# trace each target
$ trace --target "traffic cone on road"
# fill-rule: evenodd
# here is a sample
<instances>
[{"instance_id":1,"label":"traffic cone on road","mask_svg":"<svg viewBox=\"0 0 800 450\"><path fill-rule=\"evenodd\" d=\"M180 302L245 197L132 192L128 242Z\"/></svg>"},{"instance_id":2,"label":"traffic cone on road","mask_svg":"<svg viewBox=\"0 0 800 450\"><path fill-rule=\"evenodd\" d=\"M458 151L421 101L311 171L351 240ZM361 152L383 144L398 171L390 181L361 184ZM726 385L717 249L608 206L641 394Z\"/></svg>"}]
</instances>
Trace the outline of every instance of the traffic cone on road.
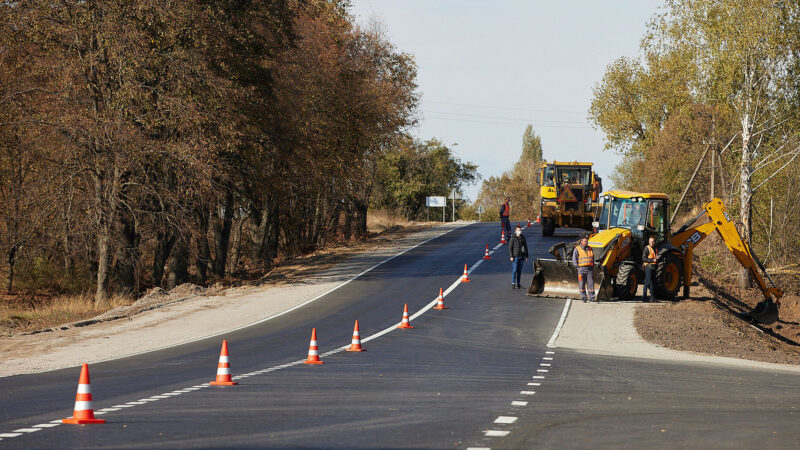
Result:
<instances>
[{"instance_id":1,"label":"traffic cone on road","mask_svg":"<svg viewBox=\"0 0 800 450\"><path fill-rule=\"evenodd\" d=\"M366 351L366 349L362 348L360 339L360 335L358 321L356 319L351 344L351 346L345 350L350 351L357 352Z\"/></svg>"},{"instance_id":2,"label":"traffic cone on road","mask_svg":"<svg viewBox=\"0 0 800 450\"><path fill-rule=\"evenodd\" d=\"M239 384L231 379L230 367L227 343L227 340L223 340L218 366L217 372L215 380L209 383L209 385L234 385Z\"/></svg>"},{"instance_id":3,"label":"traffic cone on road","mask_svg":"<svg viewBox=\"0 0 800 450\"><path fill-rule=\"evenodd\" d=\"M466 263L464 266L464 272L462 277L461 282L471 282L471 281L468 276L468 271Z\"/></svg>"},{"instance_id":4,"label":"traffic cone on road","mask_svg":"<svg viewBox=\"0 0 800 450\"><path fill-rule=\"evenodd\" d=\"M501 239L500 243L502 244L506 244L507 243L504 230L502 230L501 233Z\"/></svg>"},{"instance_id":5,"label":"traffic cone on road","mask_svg":"<svg viewBox=\"0 0 800 450\"><path fill-rule=\"evenodd\" d=\"M408 308L406 303L404 306L404 310L402 319L401 323L398 327L398 328L407 329L413 329L414 327L410 325L409 319Z\"/></svg>"},{"instance_id":6,"label":"traffic cone on road","mask_svg":"<svg viewBox=\"0 0 800 450\"><path fill-rule=\"evenodd\" d=\"M448 309L448 308L444 306L443 297L443 292L442 288L440 288L440 292L437 301L437 305L432 308L434 309L441 310Z\"/></svg>"},{"instance_id":7,"label":"traffic cone on road","mask_svg":"<svg viewBox=\"0 0 800 450\"><path fill-rule=\"evenodd\" d=\"M488 244L486 245L485 254L483 258L484 260L488 260L492 258L490 257L489 252L489 248Z\"/></svg>"},{"instance_id":8,"label":"traffic cone on road","mask_svg":"<svg viewBox=\"0 0 800 450\"><path fill-rule=\"evenodd\" d=\"M527 222L527 226L525 227L530 228L532 226L531 223L530 217L529 217Z\"/></svg>"},{"instance_id":9,"label":"traffic cone on road","mask_svg":"<svg viewBox=\"0 0 800 450\"><path fill-rule=\"evenodd\" d=\"M539 214L537 214L537 218L535 223L541 223L541 219Z\"/></svg>"},{"instance_id":10,"label":"traffic cone on road","mask_svg":"<svg viewBox=\"0 0 800 450\"><path fill-rule=\"evenodd\" d=\"M304 361L305 364L323 364L324 362L320 360L319 356L317 340L316 334L316 330L317 329L313 328L310 342L307 360Z\"/></svg>"},{"instance_id":11,"label":"traffic cone on road","mask_svg":"<svg viewBox=\"0 0 800 450\"><path fill-rule=\"evenodd\" d=\"M79 381L74 408L73 416L62 420L62 423L69 424L96 424L105 423L104 419L96 419L94 415L89 373L88 364L84 363L82 366Z\"/></svg>"}]
</instances>

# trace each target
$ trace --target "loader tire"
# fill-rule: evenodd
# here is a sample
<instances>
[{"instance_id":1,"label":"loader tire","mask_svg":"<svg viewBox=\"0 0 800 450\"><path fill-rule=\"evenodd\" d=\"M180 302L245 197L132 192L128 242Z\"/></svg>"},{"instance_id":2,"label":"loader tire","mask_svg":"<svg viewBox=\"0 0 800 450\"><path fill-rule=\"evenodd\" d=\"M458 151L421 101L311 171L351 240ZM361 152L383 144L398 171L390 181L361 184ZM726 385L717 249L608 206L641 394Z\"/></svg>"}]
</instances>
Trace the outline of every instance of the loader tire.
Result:
<instances>
[{"instance_id":1,"label":"loader tire","mask_svg":"<svg viewBox=\"0 0 800 450\"><path fill-rule=\"evenodd\" d=\"M674 300L678 293L681 283L682 265L679 259L674 254L666 253L657 264L654 283L656 292L656 297L660 299L669 300Z\"/></svg>"},{"instance_id":2,"label":"loader tire","mask_svg":"<svg viewBox=\"0 0 800 450\"><path fill-rule=\"evenodd\" d=\"M547 236L552 236L555 230L555 227L553 219L545 219L542 223L542 236L549 237Z\"/></svg>"},{"instance_id":3,"label":"loader tire","mask_svg":"<svg viewBox=\"0 0 800 450\"><path fill-rule=\"evenodd\" d=\"M616 277L615 292L616 297L620 300L630 300L635 297L638 286L638 274L635 266L631 264L623 264L619 269Z\"/></svg>"}]
</instances>

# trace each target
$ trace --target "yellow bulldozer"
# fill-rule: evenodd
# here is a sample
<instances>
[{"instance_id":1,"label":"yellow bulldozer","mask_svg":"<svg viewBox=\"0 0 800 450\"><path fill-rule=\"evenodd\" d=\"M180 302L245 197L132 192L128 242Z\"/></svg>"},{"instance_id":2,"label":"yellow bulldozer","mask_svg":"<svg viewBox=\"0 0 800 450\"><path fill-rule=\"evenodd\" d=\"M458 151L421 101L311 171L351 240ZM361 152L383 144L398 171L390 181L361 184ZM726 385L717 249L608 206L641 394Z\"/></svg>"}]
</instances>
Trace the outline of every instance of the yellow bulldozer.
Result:
<instances>
[{"instance_id":1,"label":"yellow bulldozer","mask_svg":"<svg viewBox=\"0 0 800 450\"><path fill-rule=\"evenodd\" d=\"M643 279L642 250L650 236L654 236L659 250L654 283L656 298L674 300L683 286L683 298L689 298L692 278L692 252L707 236L716 231L741 265L747 269L764 295L764 300L745 316L768 326L778 319L778 308L783 291L773 283L763 266L749 246L740 236L720 199L715 198L704 206L704 211L672 233L667 218L670 197L662 193L642 193L626 191L609 191L601 194L599 214L593 224L593 233L589 234L589 243L594 255L594 280L599 280L597 299L601 301L615 297L621 300L633 299ZM554 259L537 259L534 263L534 276L527 294L532 296L581 298L577 286L577 268L571 264L571 253L575 243L569 248L562 242L549 248ZM706 220L696 225L702 219Z\"/></svg>"},{"instance_id":2,"label":"yellow bulldozer","mask_svg":"<svg viewBox=\"0 0 800 450\"><path fill-rule=\"evenodd\" d=\"M592 230L591 224L598 206L598 198L602 188L602 182L592 169L593 164L589 162L544 162L541 165L539 172L540 190L540 213L542 236L551 236L558 227L581 228L587 230Z\"/></svg>"}]
</instances>

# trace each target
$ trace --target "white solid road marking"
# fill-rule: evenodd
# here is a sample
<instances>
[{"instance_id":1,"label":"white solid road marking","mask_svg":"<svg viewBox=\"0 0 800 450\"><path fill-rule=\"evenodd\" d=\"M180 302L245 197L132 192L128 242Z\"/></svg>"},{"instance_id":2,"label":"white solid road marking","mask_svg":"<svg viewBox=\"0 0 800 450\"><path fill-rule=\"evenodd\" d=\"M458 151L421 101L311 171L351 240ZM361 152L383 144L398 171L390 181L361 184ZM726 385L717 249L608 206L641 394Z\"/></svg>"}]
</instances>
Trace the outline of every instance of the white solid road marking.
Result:
<instances>
[{"instance_id":1,"label":"white solid road marking","mask_svg":"<svg viewBox=\"0 0 800 450\"><path fill-rule=\"evenodd\" d=\"M567 299L560 318L555 330L553 334L547 344L547 347L551 348L555 347L555 342L565 321L571 304L571 300Z\"/></svg>"},{"instance_id":2,"label":"white solid road marking","mask_svg":"<svg viewBox=\"0 0 800 450\"><path fill-rule=\"evenodd\" d=\"M485 436L490 437L502 437L506 436L510 433L509 431L499 430L486 430L485 432Z\"/></svg>"},{"instance_id":3,"label":"white solid road marking","mask_svg":"<svg viewBox=\"0 0 800 450\"><path fill-rule=\"evenodd\" d=\"M511 402L512 406L525 406L529 403L526 401L513 401Z\"/></svg>"},{"instance_id":4,"label":"white solid road marking","mask_svg":"<svg viewBox=\"0 0 800 450\"><path fill-rule=\"evenodd\" d=\"M535 393L535 391L530 391L524 390L519 392L521 393L519 394L524 395L534 395Z\"/></svg>"},{"instance_id":5,"label":"white solid road marking","mask_svg":"<svg viewBox=\"0 0 800 450\"><path fill-rule=\"evenodd\" d=\"M511 416L499 416L495 419L494 423L501 424L509 424L513 423L517 421L517 417Z\"/></svg>"},{"instance_id":6,"label":"white solid road marking","mask_svg":"<svg viewBox=\"0 0 800 450\"><path fill-rule=\"evenodd\" d=\"M122 404L118 405L114 405L113 408L126 408L136 406L133 404Z\"/></svg>"}]
</instances>

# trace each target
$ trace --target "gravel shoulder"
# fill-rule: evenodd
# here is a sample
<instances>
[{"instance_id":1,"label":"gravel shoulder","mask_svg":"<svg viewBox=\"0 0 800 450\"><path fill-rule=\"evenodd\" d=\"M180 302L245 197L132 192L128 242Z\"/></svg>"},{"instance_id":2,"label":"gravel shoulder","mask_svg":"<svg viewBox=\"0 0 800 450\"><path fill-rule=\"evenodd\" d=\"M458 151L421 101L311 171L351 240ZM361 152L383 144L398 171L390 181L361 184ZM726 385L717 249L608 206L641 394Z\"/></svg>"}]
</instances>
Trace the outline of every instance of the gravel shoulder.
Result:
<instances>
[{"instance_id":1,"label":"gravel shoulder","mask_svg":"<svg viewBox=\"0 0 800 450\"><path fill-rule=\"evenodd\" d=\"M377 264L425 241L465 225L457 222L435 226L391 239L384 239L358 246L347 255L339 255L334 264L324 264L311 271L299 271L299 276L280 276L260 286L242 286L225 289L199 290L179 286L174 293L154 292L134 304L130 311L110 311L103 316L84 323L52 328L43 332L7 337L0 342L0 351L4 358L4 364L0 365L0 376L6 376L42 372L125 357L174 346L221 334L267 320L319 297Z\"/></svg>"}]
</instances>

